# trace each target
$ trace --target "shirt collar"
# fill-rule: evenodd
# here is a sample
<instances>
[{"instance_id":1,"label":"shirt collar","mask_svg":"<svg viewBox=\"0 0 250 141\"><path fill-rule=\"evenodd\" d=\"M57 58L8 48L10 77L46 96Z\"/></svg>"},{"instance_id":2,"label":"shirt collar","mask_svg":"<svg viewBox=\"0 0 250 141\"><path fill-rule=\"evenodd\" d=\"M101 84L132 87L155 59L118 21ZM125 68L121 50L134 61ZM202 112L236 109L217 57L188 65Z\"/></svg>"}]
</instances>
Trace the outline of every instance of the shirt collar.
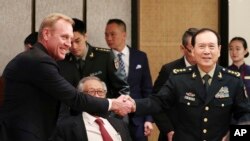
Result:
<instances>
[{"instance_id":1,"label":"shirt collar","mask_svg":"<svg viewBox=\"0 0 250 141\"><path fill-rule=\"evenodd\" d=\"M127 45L126 45L122 51L120 52L119 52L116 50L112 49L112 50L115 55L116 57L117 55L117 54L121 53L125 55L126 57L129 53L129 49Z\"/></svg>"},{"instance_id":2,"label":"shirt collar","mask_svg":"<svg viewBox=\"0 0 250 141\"><path fill-rule=\"evenodd\" d=\"M203 71L197 66L201 76L202 79L205 74L210 74L208 75L212 78L214 74L216 66L216 64L211 71L207 73L206 73Z\"/></svg>"},{"instance_id":3,"label":"shirt collar","mask_svg":"<svg viewBox=\"0 0 250 141\"><path fill-rule=\"evenodd\" d=\"M85 121L91 123L89 124L94 124L96 119L98 118L94 116L89 114L90 113L84 112L82 112L82 116ZM101 117L97 117L103 120L104 122L105 119Z\"/></svg>"},{"instance_id":4,"label":"shirt collar","mask_svg":"<svg viewBox=\"0 0 250 141\"><path fill-rule=\"evenodd\" d=\"M186 58L186 56L184 56L184 59L186 67L192 66L191 65Z\"/></svg>"}]
</instances>

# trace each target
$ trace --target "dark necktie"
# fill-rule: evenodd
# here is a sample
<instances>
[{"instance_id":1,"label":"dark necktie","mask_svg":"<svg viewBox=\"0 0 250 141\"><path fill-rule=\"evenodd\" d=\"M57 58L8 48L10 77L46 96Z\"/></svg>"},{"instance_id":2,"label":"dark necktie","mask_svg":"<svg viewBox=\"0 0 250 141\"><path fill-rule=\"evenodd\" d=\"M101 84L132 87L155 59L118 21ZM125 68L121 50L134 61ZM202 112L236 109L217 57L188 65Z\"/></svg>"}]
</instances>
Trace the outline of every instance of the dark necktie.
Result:
<instances>
[{"instance_id":1,"label":"dark necktie","mask_svg":"<svg viewBox=\"0 0 250 141\"><path fill-rule=\"evenodd\" d=\"M84 69L85 61L81 59L78 59L77 61L78 69L82 77Z\"/></svg>"},{"instance_id":2,"label":"dark necktie","mask_svg":"<svg viewBox=\"0 0 250 141\"><path fill-rule=\"evenodd\" d=\"M210 75L206 74L203 76L205 91L206 89L206 94L208 94L209 87L209 83Z\"/></svg>"},{"instance_id":3,"label":"dark necktie","mask_svg":"<svg viewBox=\"0 0 250 141\"><path fill-rule=\"evenodd\" d=\"M122 60L123 53L119 53L118 56L119 66L122 74L126 77L125 65L123 59Z\"/></svg>"},{"instance_id":4,"label":"dark necktie","mask_svg":"<svg viewBox=\"0 0 250 141\"><path fill-rule=\"evenodd\" d=\"M103 141L113 141L113 140L105 128L103 124L104 124L102 120L103 119L97 118L95 121L99 126L100 131L103 139Z\"/></svg>"}]
</instances>

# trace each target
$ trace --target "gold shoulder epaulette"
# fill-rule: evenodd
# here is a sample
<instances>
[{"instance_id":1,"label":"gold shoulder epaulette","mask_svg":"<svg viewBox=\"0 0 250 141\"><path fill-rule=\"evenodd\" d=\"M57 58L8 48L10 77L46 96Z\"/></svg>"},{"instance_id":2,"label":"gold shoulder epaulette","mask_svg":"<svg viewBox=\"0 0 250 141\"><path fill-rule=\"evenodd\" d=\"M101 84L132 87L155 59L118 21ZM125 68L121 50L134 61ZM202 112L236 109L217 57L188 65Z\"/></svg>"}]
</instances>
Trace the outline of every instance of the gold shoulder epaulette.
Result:
<instances>
[{"instance_id":1,"label":"gold shoulder epaulette","mask_svg":"<svg viewBox=\"0 0 250 141\"><path fill-rule=\"evenodd\" d=\"M94 47L96 51L109 52L111 51L111 49L98 47Z\"/></svg>"},{"instance_id":2,"label":"gold shoulder epaulette","mask_svg":"<svg viewBox=\"0 0 250 141\"><path fill-rule=\"evenodd\" d=\"M192 71L192 68L188 67L190 68L188 68L174 69L173 70L173 74L178 74L187 73Z\"/></svg>"},{"instance_id":3,"label":"gold shoulder epaulette","mask_svg":"<svg viewBox=\"0 0 250 141\"><path fill-rule=\"evenodd\" d=\"M238 77L240 77L240 73L239 72L228 69L223 68L222 71L231 75Z\"/></svg>"}]
</instances>

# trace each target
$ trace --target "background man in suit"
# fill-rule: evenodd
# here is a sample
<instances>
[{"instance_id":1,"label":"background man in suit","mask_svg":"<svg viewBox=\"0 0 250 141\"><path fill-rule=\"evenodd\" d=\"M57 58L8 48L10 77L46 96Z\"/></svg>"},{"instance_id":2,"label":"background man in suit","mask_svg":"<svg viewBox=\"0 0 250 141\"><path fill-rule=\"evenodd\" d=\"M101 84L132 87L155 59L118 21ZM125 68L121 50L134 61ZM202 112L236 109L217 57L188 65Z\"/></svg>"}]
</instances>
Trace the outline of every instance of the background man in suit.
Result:
<instances>
[{"instance_id":1,"label":"background man in suit","mask_svg":"<svg viewBox=\"0 0 250 141\"><path fill-rule=\"evenodd\" d=\"M173 107L176 112L170 114L175 114L176 120L173 121L174 131L173 140L176 141L198 141L203 140L218 141L222 140L229 130L229 126L231 122L232 116L239 124L249 120L250 112L250 105L249 101L244 93L244 85L239 73L224 68L218 65L217 62L220 55L220 37L216 32L210 29L205 28L198 31L192 38L193 53L196 60L197 65L181 69L174 69L167 82L162 87L158 93L149 97L151 98L141 99L136 99L136 115L147 114L151 114L161 112ZM217 124L216 128L213 127Z\"/></svg>"},{"instance_id":2,"label":"background man in suit","mask_svg":"<svg viewBox=\"0 0 250 141\"><path fill-rule=\"evenodd\" d=\"M30 50L21 53L8 63L3 73L4 85L4 103L0 109L0 141L47 141L53 131L57 121L60 102L63 102L74 109L81 111L96 113L105 113L109 110L113 110L122 115L131 110L131 103L123 103L123 98L121 95L120 99L103 99L81 94L59 74L59 68L56 61L64 59L66 53L71 45L71 40L73 37L73 31L72 27L73 21L70 17L57 13L53 13L44 18L39 28L38 41ZM120 106L121 110L118 109Z\"/></svg>"},{"instance_id":3,"label":"background man in suit","mask_svg":"<svg viewBox=\"0 0 250 141\"><path fill-rule=\"evenodd\" d=\"M98 118L100 118L104 122L104 126L114 141L120 140L125 141L131 141L131 137L130 137L128 128L125 123L121 120L117 119L113 117L109 117L107 113L103 115L94 113L81 112L79 115L75 116L71 116L67 118L62 120L58 125L55 134L53 141L94 141L94 140L98 141L102 141L102 137L99 129L99 125L94 121ZM97 77L93 76L89 76L84 78L79 82L78 89L79 92L83 92L90 95L101 98L105 98L106 96L107 89L105 83L102 81Z\"/></svg>"},{"instance_id":4,"label":"background man in suit","mask_svg":"<svg viewBox=\"0 0 250 141\"><path fill-rule=\"evenodd\" d=\"M180 46L181 52L182 50L183 55L182 57L176 60L171 62L164 65L163 65L155 82L153 88L153 93L157 93L164 84L168 79L170 74L173 70L174 69L178 69L187 67L196 64L195 59L191 51L193 47L192 46L191 42L192 36L199 30L195 28L188 28L184 33L182 37L182 43ZM173 126L170 121L173 120L177 117L173 117L171 118L171 111L169 111L168 114L162 113L158 114L153 116L155 122L160 131L158 141L164 141L168 140L171 141L172 135L174 134L173 127ZM169 115L171 119L171 120L169 119Z\"/></svg>"},{"instance_id":5,"label":"background man in suit","mask_svg":"<svg viewBox=\"0 0 250 141\"><path fill-rule=\"evenodd\" d=\"M117 65L124 71L123 73L126 77L127 82L129 83L130 89L130 96L135 99L146 98L152 91L152 81L149 68L147 56L144 52L131 48L126 45L126 25L122 20L118 19L110 19L107 23L105 33L105 38L108 45L112 50L117 58ZM135 141L146 141L148 136L149 136L153 129L152 122L152 116L133 116L129 115L129 127L132 138ZM121 54L122 64L120 64L119 56Z\"/></svg>"}]
</instances>

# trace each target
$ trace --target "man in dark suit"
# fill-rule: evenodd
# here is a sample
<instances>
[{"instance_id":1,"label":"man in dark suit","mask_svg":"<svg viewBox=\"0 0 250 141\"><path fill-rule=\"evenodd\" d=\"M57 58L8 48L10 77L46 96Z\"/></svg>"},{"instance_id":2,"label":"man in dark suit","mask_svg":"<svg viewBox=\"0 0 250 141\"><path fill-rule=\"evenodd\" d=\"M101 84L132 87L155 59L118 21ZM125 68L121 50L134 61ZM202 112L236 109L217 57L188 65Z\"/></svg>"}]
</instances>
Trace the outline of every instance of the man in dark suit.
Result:
<instances>
[{"instance_id":1,"label":"man in dark suit","mask_svg":"<svg viewBox=\"0 0 250 141\"><path fill-rule=\"evenodd\" d=\"M220 37L216 32L210 29L205 28L198 31L192 38L193 53L196 60L197 65L180 69L174 69L167 82L162 87L158 93L149 97L151 98L136 100L136 115L159 113L174 107L175 112L170 114L175 114L176 120L173 120L174 130L173 141L199 141L203 140L216 141L221 141L227 134L232 117L239 123L243 123L249 121L250 111L250 105L249 101L244 93L244 86L239 73L224 68L218 65L217 62L220 55ZM213 128L215 124L217 128Z\"/></svg>"},{"instance_id":2,"label":"man in dark suit","mask_svg":"<svg viewBox=\"0 0 250 141\"><path fill-rule=\"evenodd\" d=\"M157 93L164 84L168 79L170 74L173 70L174 69L178 69L190 66L195 64L195 59L193 56L191 51L193 47L192 48L191 42L192 36L199 30L195 28L188 28L184 33L182 37L182 45L180 45L180 48L183 54L184 55L180 58L172 62L163 65L155 82L153 88L153 93ZM170 110L167 115L165 113L161 113L153 116L155 122L160 131L158 141L164 141L168 140L171 141L172 136L174 133L173 125L171 124L171 120L174 120L175 118L176 117L171 117L171 110Z\"/></svg>"},{"instance_id":3,"label":"man in dark suit","mask_svg":"<svg viewBox=\"0 0 250 141\"><path fill-rule=\"evenodd\" d=\"M126 45L126 25L122 20L118 19L110 19L107 23L105 33L105 38L108 45L114 53L119 66L121 69L123 66L124 73L127 78L126 79L129 84L130 88L130 96L135 99L139 99L147 97L152 91L152 81L149 68L147 56L144 52L131 48ZM147 141L147 136L149 136L153 129L152 122L152 116L135 116L129 115L129 127L132 138L135 141ZM120 59L122 59L122 64L120 64ZM119 55L122 55L121 58L119 58Z\"/></svg>"},{"instance_id":4,"label":"man in dark suit","mask_svg":"<svg viewBox=\"0 0 250 141\"><path fill-rule=\"evenodd\" d=\"M77 110L98 113L105 113L109 110L113 110L122 115L131 109L131 103L122 103L123 98L117 100L115 99L102 99L79 93L79 92L59 74L59 68L56 61L64 59L65 55L71 44L71 40L73 37L73 31L72 27L73 21L70 17L57 13L53 13L44 18L39 30L38 41L30 50L21 53L8 63L3 73L4 85L4 101L2 106L0 109L0 141L47 141L54 129L58 116L60 101ZM122 111L116 110L123 105Z\"/></svg>"},{"instance_id":5,"label":"man in dark suit","mask_svg":"<svg viewBox=\"0 0 250 141\"><path fill-rule=\"evenodd\" d=\"M101 141L102 139L101 133L99 129L99 125L94 121L98 118L102 119L105 128L111 137L114 141L118 140L127 141L131 141L131 139L128 128L125 123L121 120L111 117L106 114L100 115L102 114L89 113L85 112L81 112L76 116L71 116L67 118L60 121L56 129L55 134L53 137L53 141L92 141L96 140ZM102 81L97 77L93 76L89 76L82 79L79 83L78 87L78 91L87 93L88 94L96 97L105 98L106 96L107 88L104 82Z\"/></svg>"}]
</instances>

